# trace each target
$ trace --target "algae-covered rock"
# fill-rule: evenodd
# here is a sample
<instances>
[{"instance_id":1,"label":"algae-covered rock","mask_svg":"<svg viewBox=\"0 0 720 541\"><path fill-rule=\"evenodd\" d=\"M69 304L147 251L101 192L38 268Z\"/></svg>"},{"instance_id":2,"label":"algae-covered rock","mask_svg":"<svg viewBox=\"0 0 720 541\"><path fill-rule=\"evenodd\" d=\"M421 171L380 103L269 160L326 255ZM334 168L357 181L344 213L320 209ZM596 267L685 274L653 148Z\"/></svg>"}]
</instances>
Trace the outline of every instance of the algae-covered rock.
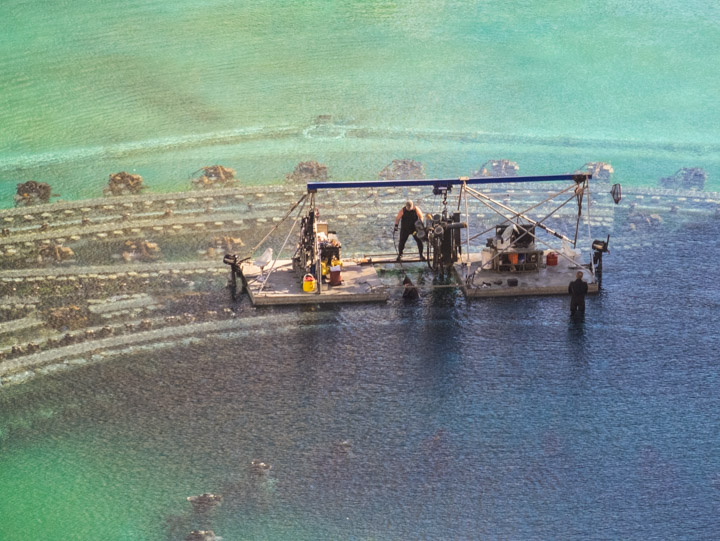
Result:
<instances>
[{"instance_id":1,"label":"algae-covered rock","mask_svg":"<svg viewBox=\"0 0 720 541\"><path fill-rule=\"evenodd\" d=\"M230 187L236 184L238 181L235 176L236 172L232 169L221 165L211 165L203 168L195 172L194 175L199 175L192 180L193 187L202 189L207 188Z\"/></svg>"},{"instance_id":2,"label":"algae-covered rock","mask_svg":"<svg viewBox=\"0 0 720 541\"><path fill-rule=\"evenodd\" d=\"M378 174L379 178L385 180L400 180L423 179L425 176L425 167L423 163L414 160L406 159L402 159L400 160L394 160L382 170Z\"/></svg>"},{"instance_id":3,"label":"algae-covered rock","mask_svg":"<svg viewBox=\"0 0 720 541\"><path fill-rule=\"evenodd\" d=\"M705 170L701 168L681 168L672 175L667 177L662 177L659 181L660 186L667 189L692 190L703 190L707 179L707 174Z\"/></svg>"},{"instance_id":4,"label":"algae-covered rock","mask_svg":"<svg viewBox=\"0 0 720 541\"><path fill-rule=\"evenodd\" d=\"M47 315L46 320L49 326L58 330L65 328L73 330L85 327L88 323L88 314L87 310L76 305L70 305L50 310Z\"/></svg>"},{"instance_id":5,"label":"algae-covered rock","mask_svg":"<svg viewBox=\"0 0 720 541\"><path fill-rule=\"evenodd\" d=\"M31 180L24 183L17 184L16 195L14 196L15 204L19 206L26 206L36 204L48 203L52 195L50 184Z\"/></svg>"},{"instance_id":6,"label":"algae-covered rock","mask_svg":"<svg viewBox=\"0 0 720 541\"><path fill-rule=\"evenodd\" d=\"M316 161L308 161L300 162L295 168L292 173L286 175L286 182L301 183L313 181L328 181L328 171L327 166Z\"/></svg>"},{"instance_id":7,"label":"algae-covered rock","mask_svg":"<svg viewBox=\"0 0 720 541\"><path fill-rule=\"evenodd\" d=\"M51 262L61 263L73 259L75 255L72 249L59 243L51 243L40 248L39 253L40 261L44 263Z\"/></svg>"},{"instance_id":8,"label":"algae-covered rock","mask_svg":"<svg viewBox=\"0 0 720 541\"><path fill-rule=\"evenodd\" d=\"M123 171L118 173L110 174L108 184L104 191L105 195L109 194L116 196L127 194L139 194L144 189L142 176L129 173Z\"/></svg>"}]
</instances>

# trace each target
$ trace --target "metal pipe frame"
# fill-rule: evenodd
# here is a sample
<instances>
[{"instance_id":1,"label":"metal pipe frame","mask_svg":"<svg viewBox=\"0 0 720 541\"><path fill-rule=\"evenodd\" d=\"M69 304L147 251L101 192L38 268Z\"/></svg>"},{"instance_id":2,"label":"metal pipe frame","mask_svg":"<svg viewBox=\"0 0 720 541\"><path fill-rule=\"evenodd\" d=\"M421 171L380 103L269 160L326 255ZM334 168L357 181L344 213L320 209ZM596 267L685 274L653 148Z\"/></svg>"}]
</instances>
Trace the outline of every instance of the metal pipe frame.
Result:
<instances>
[{"instance_id":1,"label":"metal pipe frame","mask_svg":"<svg viewBox=\"0 0 720 541\"><path fill-rule=\"evenodd\" d=\"M385 187L430 186L449 189L453 186L459 186L465 184L494 184L563 181L571 180L579 183L591 179L592 175L585 173L571 174L534 176L496 177L487 177L471 178L465 177L446 179L387 180L363 181L323 182L308 182L306 186L309 194L322 189L381 188Z\"/></svg>"}]
</instances>

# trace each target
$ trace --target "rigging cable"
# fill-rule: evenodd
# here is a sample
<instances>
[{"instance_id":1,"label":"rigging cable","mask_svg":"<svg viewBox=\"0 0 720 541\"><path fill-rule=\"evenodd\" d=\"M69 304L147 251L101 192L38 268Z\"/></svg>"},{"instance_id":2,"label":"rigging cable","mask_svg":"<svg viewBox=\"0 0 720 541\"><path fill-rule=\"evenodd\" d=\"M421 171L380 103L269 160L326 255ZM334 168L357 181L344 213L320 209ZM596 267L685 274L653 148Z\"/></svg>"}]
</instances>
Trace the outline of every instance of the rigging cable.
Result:
<instances>
[{"instance_id":1,"label":"rigging cable","mask_svg":"<svg viewBox=\"0 0 720 541\"><path fill-rule=\"evenodd\" d=\"M592 252L592 247L593 243L590 222L590 200L591 202L590 193L589 180L590 179L586 178L587 192L587 213L588 235L588 240L590 248L590 269L592 273L593 277L595 277L595 265L594 258Z\"/></svg>"},{"instance_id":2,"label":"rigging cable","mask_svg":"<svg viewBox=\"0 0 720 541\"><path fill-rule=\"evenodd\" d=\"M485 202L479 199L481 203L502 216L506 220L496 225L501 225L512 220L525 213L536 208L545 203L574 188L572 185L557 193L522 211L516 212L511 209L513 216L509 218L507 218ZM493 226L473 236L468 240L473 240L495 229L495 224ZM555 209L558 210L574 198L574 195L565 202ZM496 202L487 196L486 196L491 201ZM469 191L470 191L470 188L465 188Z\"/></svg>"},{"instance_id":3,"label":"rigging cable","mask_svg":"<svg viewBox=\"0 0 720 541\"><path fill-rule=\"evenodd\" d=\"M557 237L569 241L568 238L555 232L541 223L551 216L566 204L576 198L575 193L566 201L556 208L540 221L536 221L524 215L524 212L516 213L510 208L503 205L480 193L475 190L468 188L468 193L477 199L482 203L505 219L505 221L510 221L515 217L520 216ZM508 218L481 198L488 199L495 204L513 213L513 217ZM524 234L529 234L538 242L552 249L554 248L531 233L527 232ZM473 283L476 270L465 279L467 284ZM559 255L567 260L574 265L577 263L560 251ZM491 260L491 261L507 251L509 247L499 251ZM568 190L568 188L552 196L551 199Z\"/></svg>"},{"instance_id":4,"label":"rigging cable","mask_svg":"<svg viewBox=\"0 0 720 541\"><path fill-rule=\"evenodd\" d=\"M283 217L263 238L252 250L250 253L250 257L268 238L288 217L295 209L302 202L306 199L308 194L306 192L289 210Z\"/></svg>"},{"instance_id":5,"label":"rigging cable","mask_svg":"<svg viewBox=\"0 0 720 541\"><path fill-rule=\"evenodd\" d=\"M578 208L577 216L576 221L576 227L573 242L573 249L575 249L577 244L577 239L580 221L582 213L582 204L583 192L584 188L579 185L576 185L575 190L575 197L577 198Z\"/></svg>"},{"instance_id":6,"label":"rigging cable","mask_svg":"<svg viewBox=\"0 0 720 541\"><path fill-rule=\"evenodd\" d=\"M278 260L290 237L301 216L305 206L305 203L303 203L293 224L282 246L278 252L277 257L273 261L267 275L259 288L258 293L262 292L262 291L270 276L275 269L275 265Z\"/></svg>"}]
</instances>

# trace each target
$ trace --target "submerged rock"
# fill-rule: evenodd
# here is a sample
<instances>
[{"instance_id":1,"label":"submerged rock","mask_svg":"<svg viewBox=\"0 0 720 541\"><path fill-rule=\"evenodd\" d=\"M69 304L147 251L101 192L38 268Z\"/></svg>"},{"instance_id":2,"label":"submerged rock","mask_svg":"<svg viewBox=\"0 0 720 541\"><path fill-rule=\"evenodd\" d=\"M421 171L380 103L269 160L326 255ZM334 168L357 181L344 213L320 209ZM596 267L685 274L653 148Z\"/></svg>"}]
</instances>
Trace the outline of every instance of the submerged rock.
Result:
<instances>
[{"instance_id":1,"label":"submerged rock","mask_svg":"<svg viewBox=\"0 0 720 541\"><path fill-rule=\"evenodd\" d=\"M352 446L351 442L348 440L344 440L333 443L333 452L336 454L345 455L351 452Z\"/></svg>"},{"instance_id":2,"label":"submerged rock","mask_svg":"<svg viewBox=\"0 0 720 541\"><path fill-rule=\"evenodd\" d=\"M14 196L15 204L24 206L36 204L48 203L51 196L52 196L50 184L31 180L24 183L17 184L16 195Z\"/></svg>"},{"instance_id":3,"label":"submerged rock","mask_svg":"<svg viewBox=\"0 0 720 541\"><path fill-rule=\"evenodd\" d=\"M472 173L472 177L507 177L516 176L519 169L518 163L512 161L503 159L504 160L488 160L477 170Z\"/></svg>"},{"instance_id":4,"label":"submerged rock","mask_svg":"<svg viewBox=\"0 0 720 541\"><path fill-rule=\"evenodd\" d=\"M51 243L40 248L39 253L41 263L46 263L52 261L59 263L71 260L75 255L71 248L58 243Z\"/></svg>"},{"instance_id":5,"label":"submerged rock","mask_svg":"<svg viewBox=\"0 0 720 541\"><path fill-rule=\"evenodd\" d=\"M267 476L269 473L272 467L271 465L257 460L251 460L251 469L253 473L259 476Z\"/></svg>"},{"instance_id":6,"label":"submerged rock","mask_svg":"<svg viewBox=\"0 0 720 541\"><path fill-rule=\"evenodd\" d=\"M404 159L400 160L395 160L378 173L379 178L383 180L397 180L420 179L425 178L425 167L423 163L408 159Z\"/></svg>"},{"instance_id":7,"label":"submerged rock","mask_svg":"<svg viewBox=\"0 0 720 541\"><path fill-rule=\"evenodd\" d=\"M605 181L609 181L615 169L608 163L604 162L588 162L581 168L575 171L576 174L585 173L591 174L594 180Z\"/></svg>"},{"instance_id":8,"label":"submerged rock","mask_svg":"<svg viewBox=\"0 0 720 541\"><path fill-rule=\"evenodd\" d=\"M707 174L705 170L701 168L681 168L672 175L667 177L663 177L659 180L659 184L662 188L684 190L703 190L707 179Z\"/></svg>"},{"instance_id":9,"label":"submerged rock","mask_svg":"<svg viewBox=\"0 0 720 541\"><path fill-rule=\"evenodd\" d=\"M140 175L132 174L123 171L118 173L110 174L108 184L104 191L105 194L110 194L114 196L117 196L129 193L132 194L139 194L143 188L143 180Z\"/></svg>"},{"instance_id":10,"label":"submerged rock","mask_svg":"<svg viewBox=\"0 0 720 541\"><path fill-rule=\"evenodd\" d=\"M203 173L199 177L193 178L192 183L193 187L200 188L205 188L228 187L235 185L238 181L235 176L235 172L233 169L219 165L213 165L202 168L193 174Z\"/></svg>"},{"instance_id":11,"label":"submerged rock","mask_svg":"<svg viewBox=\"0 0 720 541\"><path fill-rule=\"evenodd\" d=\"M630 205L630 210L628 214L628 220L631 230L635 230L637 226L660 226L663 222L663 218L658 214L648 214L638 210L636 202Z\"/></svg>"},{"instance_id":12,"label":"submerged rock","mask_svg":"<svg viewBox=\"0 0 720 541\"><path fill-rule=\"evenodd\" d=\"M185 541L219 541L223 538L216 536L212 530L193 530L186 536Z\"/></svg>"},{"instance_id":13,"label":"submerged rock","mask_svg":"<svg viewBox=\"0 0 720 541\"><path fill-rule=\"evenodd\" d=\"M135 241L129 240L125 242L125 248L122 254L122 259L128 262L137 261L147 262L158 260L162 255L162 251L157 243L142 239Z\"/></svg>"},{"instance_id":14,"label":"submerged rock","mask_svg":"<svg viewBox=\"0 0 720 541\"><path fill-rule=\"evenodd\" d=\"M303 135L308 138L331 139L338 139L343 138L346 134L347 130L346 126L347 122L341 119L337 119L331 115L327 114L323 114L316 117L313 121L310 126L303 130Z\"/></svg>"},{"instance_id":15,"label":"submerged rock","mask_svg":"<svg viewBox=\"0 0 720 541\"><path fill-rule=\"evenodd\" d=\"M296 182L300 183L312 181L328 181L328 171L327 166L316 161L305 161L298 164L292 173L286 175L286 182Z\"/></svg>"},{"instance_id":16,"label":"submerged rock","mask_svg":"<svg viewBox=\"0 0 720 541\"><path fill-rule=\"evenodd\" d=\"M228 235L214 237L212 241L212 247L220 251L227 253L232 253L237 251L244 246L244 243L240 237L235 237Z\"/></svg>"},{"instance_id":17,"label":"submerged rock","mask_svg":"<svg viewBox=\"0 0 720 541\"><path fill-rule=\"evenodd\" d=\"M223 499L222 495L218 495L211 493L204 493L200 495L187 497L187 500L192 504L193 508L196 512L205 512L220 505Z\"/></svg>"},{"instance_id":18,"label":"submerged rock","mask_svg":"<svg viewBox=\"0 0 720 541\"><path fill-rule=\"evenodd\" d=\"M79 329L88 325L89 321L89 315L87 309L81 307L76 305L69 305L67 306L51 309L46 316L46 323L52 328L60 330L66 327L69 329ZM64 340L69 343L72 342L72 336L66 333Z\"/></svg>"}]
</instances>

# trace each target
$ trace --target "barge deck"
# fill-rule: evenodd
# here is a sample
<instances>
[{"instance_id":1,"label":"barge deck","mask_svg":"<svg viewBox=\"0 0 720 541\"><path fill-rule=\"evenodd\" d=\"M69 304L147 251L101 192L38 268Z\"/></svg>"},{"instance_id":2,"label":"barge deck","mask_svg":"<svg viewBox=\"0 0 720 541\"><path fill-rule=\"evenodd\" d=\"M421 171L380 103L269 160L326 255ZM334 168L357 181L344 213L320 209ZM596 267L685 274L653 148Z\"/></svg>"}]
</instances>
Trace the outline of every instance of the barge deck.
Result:
<instances>
[{"instance_id":1,"label":"barge deck","mask_svg":"<svg viewBox=\"0 0 720 541\"><path fill-rule=\"evenodd\" d=\"M532 272L495 271L481 268L480 254L471 254L470 261L470 266L453 266L453 274L463 292L467 298L484 298L514 296L568 295L568 284L575 279L577 271L583 271L584 278L588 283L588 294L598 294L599 286L590 273L588 268L560 261L558 265L552 266L541 265L536 271ZM518 281L515 285L511 285L514 280Z\"/></svg>"},{"instance_id":2,"label":"barge deck","mask_svg":"<svg viewBox=\"0 0 720 541\"><path fill-rule=\"evenodd\" d=\"M388 300L388 294L373 265L361 265L355 260L343 260L342 281L340 286L334 286L324 283L312 293L303 291L302 282L293 268L292 260L285 260L277 260L271 273L268 269L263 270L254 264L248 263L242 265L240 275L244 288L254 306L312 304L355 303L360 302L384 302Z\"/></svg>"}]
</instances>

